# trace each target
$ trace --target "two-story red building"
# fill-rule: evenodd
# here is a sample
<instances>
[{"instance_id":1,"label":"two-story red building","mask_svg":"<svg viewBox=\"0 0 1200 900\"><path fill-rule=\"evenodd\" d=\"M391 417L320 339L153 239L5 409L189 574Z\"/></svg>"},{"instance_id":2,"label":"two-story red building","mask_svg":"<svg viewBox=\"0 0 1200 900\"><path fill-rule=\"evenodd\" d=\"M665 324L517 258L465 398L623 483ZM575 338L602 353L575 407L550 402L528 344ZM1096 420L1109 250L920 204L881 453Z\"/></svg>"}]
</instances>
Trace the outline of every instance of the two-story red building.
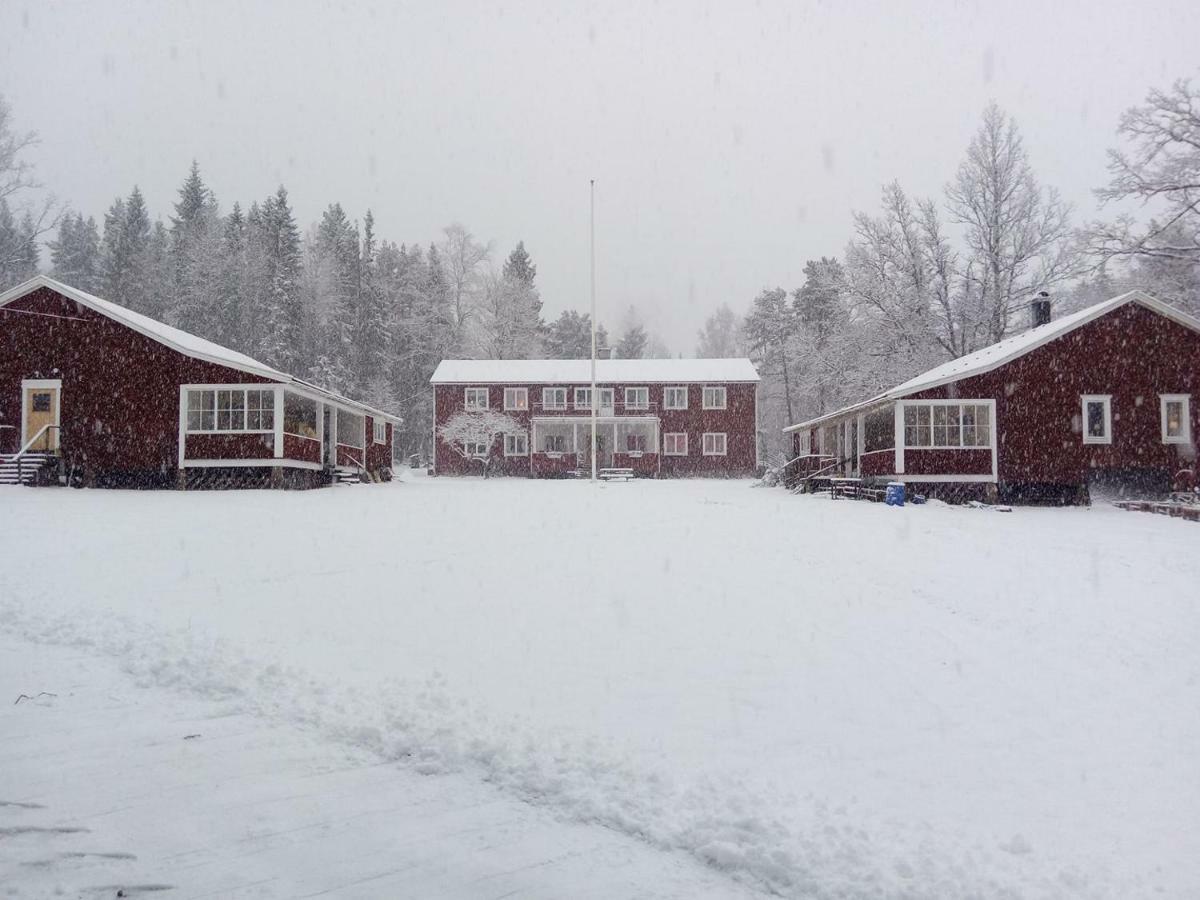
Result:
<instances>
[{"instance_id":1,"label":"two-story red building","mask_svg":"<svg viewBox=\"0 0 1200 900\"><path fill-rule=\"evenodd\" d=\"M642 476L749 476L757 468L757 372L748 358L729 359L603 359L596 362L597 465L602 468L627 468ZM494 471L512 475L539 476L566 475L591 468L592 429L591 360L444 360L431 378L434 394L435 474L467 474L481 471L475 457L492 456ZM441 428L461 412L499 411L517 423L514 433L497 437L493 447L450 447L441 437Z\"/></svg>"},{"instance_id":2,"label":"two-story red building","mask_svg":"<svg viewBox=\"0 0 1200 900\"><path fill-rule=\"evenodd\" d=\"M76 484L147 486L314 486L328 483L337 476L386 477L392 463L393 416L294 377L247 356L41 275L0 295L0 483L52 478Z\"/></svg>"},{"instance_id":3,"label":"two-story red building","mask_svg":"<svg viewBox=\"0 0 1200 900\"><path fill-rule=\"evenodd\" d=\"M1200 321L1140 291L1133 291L1052 321L1048 299L1035 300L1033 328L981 350L946 363L870 399L785 429L794 436L793 476L832 474L877 482L902 481L924 491L949 496L995 496L1011 500L1087 501L1091 486L1106 483L1144 493L1166 492L1176 477L1196 467L1196 439L1200 427Z\"/></svg>"}]
</instances>

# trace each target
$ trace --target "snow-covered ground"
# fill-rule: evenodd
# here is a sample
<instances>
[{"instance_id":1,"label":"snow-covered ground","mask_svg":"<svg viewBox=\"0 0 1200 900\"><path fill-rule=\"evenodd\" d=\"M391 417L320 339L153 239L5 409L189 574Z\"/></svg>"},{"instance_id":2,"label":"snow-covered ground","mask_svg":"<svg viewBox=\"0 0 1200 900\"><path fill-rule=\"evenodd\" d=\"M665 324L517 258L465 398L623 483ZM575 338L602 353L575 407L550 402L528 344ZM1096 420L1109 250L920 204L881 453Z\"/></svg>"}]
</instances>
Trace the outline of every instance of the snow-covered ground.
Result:
<instances>
[{"instance_id":1,"label":"snow-covered ground","mask_svg":"<svg viewBox=\"0 0 1200 900\"><path fill-rule=\"evenodd\" d=\"M800 497L739 482L693 481L616 484L420 478L407 473L405 483L304 493L153 493L11 489L0 494L0 654L28 658L31 643L71 647L67 679L144 685L144 703L118 690L121 728L173 735L214 705L263 737L257 757L227 761L237 782L281 791L303 771L382 763L344 789L318 794L304 808L335 823L363 812L376 828L427 840L452 869L467 851L402 803L388 807L378 793L458 796L485 790L514 829L573 823L545 858L586 858L523 876L512 896L560 895L574 877L606 896L685 896L758 890L794 897L1200 897L1200 528L1191 523L1109 509L1018 509L1010 514L936 506L896 508ZM72 728L103 727L95 712L64 701L51 664L35 679L12 679L0 665L7 691L51 690L60 696L17 705L0 716L0 801L92 810L89 783L56 781L53 752L83 753ZM198 897L248 851L230 836L263 815L249 805L224 825L211 804L195 814L166 793L161 805L139 798L144 827L117 849L139 855L139 877ZM355 878L414 863L394 840L354 865L339 840L281 843L254 866L319 871L323 854L338 860L342 889ZM199 882L143 846L158 816L195 831L211 852ZM222 755L201 756L199 739L155 758L149 773L202 787L223 782ZM22 844L3 829L30 809L0 806L0 884L22 886ZM135 785L138 754L117 753L92 770ZM494 896L463 880L429 881L420 896ZM3 754L14 735L29 735L15 768ZM511 869L534 866L538 853L514 853ZM296 884L265 884L266 896L295 894ZM65 651L45 646L30 657L39 663ZM267 819L282 829L292 814L282 807ZM46 815L58 828L85 814Z\"/></svg>"}]
</instances>

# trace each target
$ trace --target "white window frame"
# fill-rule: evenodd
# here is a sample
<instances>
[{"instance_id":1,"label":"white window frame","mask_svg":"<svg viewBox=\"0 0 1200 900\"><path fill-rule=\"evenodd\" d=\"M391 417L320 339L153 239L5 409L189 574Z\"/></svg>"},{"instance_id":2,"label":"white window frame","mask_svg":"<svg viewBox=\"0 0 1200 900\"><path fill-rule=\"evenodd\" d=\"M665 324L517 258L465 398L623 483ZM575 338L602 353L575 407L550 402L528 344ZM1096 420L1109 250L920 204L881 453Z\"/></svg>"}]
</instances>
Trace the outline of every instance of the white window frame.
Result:
<instances>
[{"instance_id":1,"label":"white window frame","mask_svg":"<svg viewBox=\"0 0 1200 900\"><path fill-rule=\"evenodd\" d=\"M943 400L939 399L905 402L901 416L903 427L903 447L908 450L986 450L991 446L995 424L991 401L985 398L961 398L952 400ZM957 423L958 443L937 443L933 440L937 429L949 427L935 425L936 417L935 410L940 408L948 410L953 407L958 409ZM907 421L908 410L918 410L923 408L928 410L929 421L927 425L908 426ZM981 444L978 439L978 430L979 426L978 409L986 410L988 418L988 440ZM928 435L930 443L926 444L908 443L908 431L910 427L919 428ZM976 410L974 423L967 426L963 409L970 406ZM969 444L966 440L968 427L975 428L975 440ZM826 455L832 455L826 447Z\"/></svg>"},{"instance_id":2,"label":"white window frame","mask_svg":"<svg viewBox=\"0 0 1200 900\"><path fill-rule=\"evenodd\" d=\"M707 385L703 388L702 403L702 408L706 410L711 409L715 410L727 408L727 390L726 386L718 385ZM720 403L710 402L710 392L716 392L720 391Z\"/></svg>"},{"instance_id":3,"label":"white window frame","mask_svg":"<svg viewBox=\"0 0 1200 900\"><path fill-rule=\"evenodd\" d=\"M487 410L490 404L489 389L485 387L468 387L464 389L464 409L467 411L476 411ZM483 402L480 406L477 398L482 394ZM472 400L473 397L477 399Z\"/></svg>"},{"instance_id":4,"label":"white window frame","mask_svg":"<svg viewBox=\"0 0 1200 900\"><path fill-rule=\"evenodd\" d=\"M489 448L487 442L479 441L469 441L464 443L464 451L469 458L485 458L488 454Z\"/></svg>"},{"instance_id":5,"label":"white window frame","mask_svg":"<svg viewBox=\"0 0 1200 900\"><path fill-rule=\"evenodd\" d=\"M590 387L576 387L574 390L573 402L575 410L585 410L590 411ZM600 409L612 408L615 400L613 387L602 387L598 386L596 391L600 394L601 400ZM581 402L580 399L581 394L589 397L588 402ZM605 396L610 397L610 402L606 404L602 401Z\"/></svg>"},{"instance_id":6,"label":"white window frame","mask_svg":"<svg viewBox=\"0 0 1200 900\"><path fill-rule=\"evenodd\" d=\"M1163 444L1191 444L1191 427L1190 394L1160 394L1161 439ZM1182 429L1179 435L1168 435L1168 405L1172 403L1178 403L1182 405L1181 416Z\"/></svg>"},{"instance_id":7,"label":"white window frame","mask_svg":"<svg viewBox=\"0 0 1200 900\"><path fill-rule=\"evenodd\" d=\"M504 435L504 457L524 457L529 455L528 435L522 431L521 433L507 434Z\"/></svg>"},{"instance_id":8,"label":"white window frame","mask_svg":"<svg viewBox=\"0 0 1200 900\"><path fill-rule=\"evenodd\" d=\"M528 411L528 389L525 387L506 387L504 390L504 405L503 407L505 411ZM519 397L520 403L514 401Z\"/></svg>"},{"instance_id":9,"label":"white window frame","mask_svg":"<svg viewBox=\"0 0 1200 900\"><path fill-rule=\"evenodd\" d=\"M274 385L214 385L200 388L185 388L183 402L184 406L183 413L186 434L273 434L275 430L275 418L283 414L282 410L276 408ZM219 396L221 392L242 393L241 428L219 427L220 417ZM250 416L249 393L257 393L271 396L271 425L261 426L254 428L247 427ZM212 395L212 428L191 428L191 400L193 395ZM261 418L263 410L260 396L258 412Z\"/></svg>"},{"instance_id":10,"label":"white window frame","mask_svg":"<svg viewBox=\"0 0 1200 900\"><path fill-rule=\"evenodd\" d=\"M722 457L727 455L727 433L707 432L702 435L702 456ZM716 438L720 438L720 451L715 450ZM711 437L714 447L710 452L709 445Z\"/></svg>"},{"instance_id":11,"label":"white window frame","mask_svg":"<svg viewBox=\"0 0 1200 900\"><path fill-rule=\"evenodd\" d=\"M626 410L648 410L650 407L650 394L649 387L640 386L638 387L626 387L624 390L624 406ZM642 402L631 402L631 393L645 398Z\"/></svg>"},{"instance_id":12,"label":"white window frame","mask_svg":"<svg viewBox=\"0 0 1200 900\"><path fill-rule=\"evenodd\" d=\"M688 409L688 386L667 386L663 388L663 406L664 410L684 410ZM682 392L682 403L672 403L670 398L677 392Z\"/></svg>"},{"instance_id":13,"label":"white window frame","mask_svg":"<svg viewBox=\"0 0 1200 900\"><path fill-rule=\"evenodd\" d=\"M669 432L663 434L663 456L670 456L685 457L689 455L688 439L688 434L685 432ZM676 446L674 450L668 449L668 439L675 439ZM680 438L682 438L682 450L679 449L678 444Z\"/></svg>"},{"instance_id":14,"label":"white window frame","mask_svg":"<svg viewBox=\"0 0 1200 900\"><path fill-rule=\"evenodd\" d=\"M386 444L387 440L387 425L386 421L375 417L372 421L373 429L373 439L375 444Z\"/></svg>"},{"instance_id":15,"label":"white window frame","mask_svg":"<svg viewBox=\"0 0 1200 900\"><path fill-rule=\"evenodd\" d=\"M542 390L542 406L543 410L564 411L567 409L567 387L544 387ZM552 395L557 396L561 395L562 400L561 404L557 403L551 404L548 398Z\"/></svg>"},{"instance_id":16,"label":"white window frame","mask_svg":"<svg viewBox=\"0 0 1200 900\"><path fill-rule=\"evenodd\" d=\"M1111 445L1113 441L1113 436L1111 395L1087 394L1081 396L1081 435L1083 444L1102 445ZM1103 436L1094 436L1089 434L1088 423L1088 406L1093 403L1101 403L1103 407L1105 432Z\"/></svg>"}]
</instances>

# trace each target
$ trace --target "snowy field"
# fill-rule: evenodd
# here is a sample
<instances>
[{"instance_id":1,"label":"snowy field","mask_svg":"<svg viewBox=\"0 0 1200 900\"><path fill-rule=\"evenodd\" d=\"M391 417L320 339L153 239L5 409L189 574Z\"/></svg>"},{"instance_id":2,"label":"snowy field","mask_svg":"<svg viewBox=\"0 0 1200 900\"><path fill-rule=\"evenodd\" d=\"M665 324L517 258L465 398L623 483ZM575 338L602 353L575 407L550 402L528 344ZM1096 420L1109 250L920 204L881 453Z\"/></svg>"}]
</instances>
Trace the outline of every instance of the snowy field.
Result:
<instances>
[{"instance_id":1,"label":"snowy field","mask_svg":"<svg viewBox=\"0 0 1200 900\"><path fill-rule=\"evenodd\" d=\"M588 483L425 478L406 473L403 483L302 493L155 493L6 489L0 504L0 884L14 896L101 895L112 886L171 887L170 896L600 897L736 897L759 893L801 898L968 897L1200 897L1200 526L1112 509L1018 509L1011 514L937 506L895 508L800 497L735 481ZM56 693L14 705L18 693Z\"/></svg>"}]
</instances>

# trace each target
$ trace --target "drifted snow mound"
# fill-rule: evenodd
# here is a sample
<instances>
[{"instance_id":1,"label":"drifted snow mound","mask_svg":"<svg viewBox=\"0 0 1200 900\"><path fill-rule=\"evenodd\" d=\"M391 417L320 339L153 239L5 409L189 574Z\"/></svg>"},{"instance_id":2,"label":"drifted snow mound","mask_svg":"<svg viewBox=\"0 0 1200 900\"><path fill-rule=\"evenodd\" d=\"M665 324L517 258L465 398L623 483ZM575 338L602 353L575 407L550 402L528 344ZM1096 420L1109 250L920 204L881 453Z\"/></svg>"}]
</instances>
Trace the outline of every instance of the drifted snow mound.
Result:
<instances>
[{"instance_id":1,"label":"drifted snow mound","mask_svg":"<svg viewBox=\"0 0 1200 900\"><path fill-rule=\"evenodd\" d=\"M683 851L745 883L777 896L823 900L858 898L1109 898L1129 895L1113 886L1105 888L1078 873L1030 865L1038 854L1018 835L990 846L964 846L919 824L895 823L869 831L856 826L853 808L830 808L820 798L754 793L737 779L678 782L668 773L639 770L598 742L536 741L520 721L495 721L472 704L454 696L442 676L434 674L422 683L387 682L370 693L316 680L303 671L254 660L227 641L201 641L186 633L162 634L113 617L49 617L9 601L0 601L0 628L28 640L67 645L113 656L140 685L172 688L227 702L235 709L313 729L325 737L362 748L427 775L454 772L473 774L528 802L549 808L566 819L608 827L664 849Z\"/></svg>"}]
</instances>

